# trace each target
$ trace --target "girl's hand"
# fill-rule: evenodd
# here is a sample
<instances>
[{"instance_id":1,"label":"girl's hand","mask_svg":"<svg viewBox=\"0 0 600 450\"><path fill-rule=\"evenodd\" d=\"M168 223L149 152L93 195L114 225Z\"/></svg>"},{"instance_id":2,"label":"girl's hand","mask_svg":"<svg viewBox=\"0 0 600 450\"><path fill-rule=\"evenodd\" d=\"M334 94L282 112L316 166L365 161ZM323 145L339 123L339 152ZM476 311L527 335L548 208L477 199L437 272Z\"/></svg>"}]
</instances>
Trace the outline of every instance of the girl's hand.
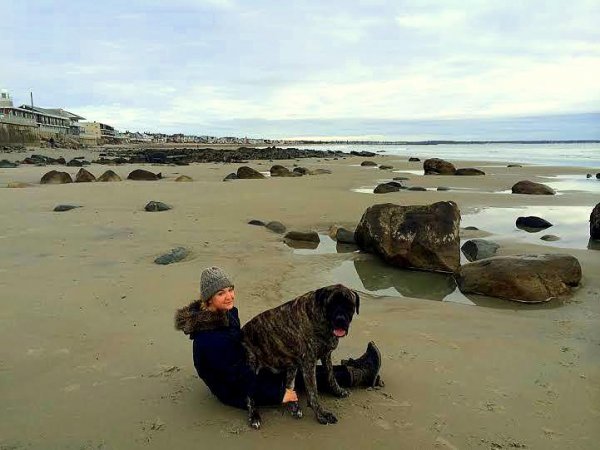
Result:
<instances>
[{"instance_id":1,"label":"girl's hand","mask_svg":"<svg viewBox=\"0 0 600 450\"><path fill-rule=\"evenodd\" d=\"M295 391L291 389L286 389L285 392L282 403L284 404L290 402L296 402L298 401L298 397Z\"/></svg>"}]
</instances>

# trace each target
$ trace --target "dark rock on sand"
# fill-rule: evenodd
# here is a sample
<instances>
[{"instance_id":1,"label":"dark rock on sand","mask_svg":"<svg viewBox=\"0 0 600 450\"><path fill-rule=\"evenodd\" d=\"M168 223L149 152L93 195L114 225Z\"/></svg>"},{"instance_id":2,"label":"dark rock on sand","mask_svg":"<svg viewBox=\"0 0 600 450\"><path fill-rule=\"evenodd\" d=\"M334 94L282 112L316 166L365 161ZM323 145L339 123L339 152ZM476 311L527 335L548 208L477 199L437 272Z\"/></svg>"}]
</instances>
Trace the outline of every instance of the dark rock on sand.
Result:
<instances>
[{"instance_id":1,"label":"dark rock on sand","mask_svg":"<svg viewBox=\"0 0 600 450\"><path fill-rule=\"evenodd\" d=\"M290 170L285 167L281 165L273 165L270 170L270 173L272 177L286 177L299 176L299 174L291 172Z\"/></svg>"},{"instance_id":2,"label":"dark rock on sand","mask_svg":"<svg viewBox=\"0 0 600 450\"><path fill-rule=\"evenodd\" d=\"M384 170L390 170L394 168L393 166L389 165L381 165L380 164L379 169Z\"/></svg>"},{"instance_id":3,"label":"dark rock on sand","mask_svg":"<svg viewBox=\"0 0 600 450\"><path fill-rule=\"evenodd\" d=\"M160 256L155 259L154 263L161 265L166 265L178 262L183 260L190 255L190 251L183 247L178 247L173 249L167 253Z\"/></svg>"},{"instance_id":4,"label":"dark rock on sand","mask_svg":"<svg viewBox=\"0 0 600 450\"><path fill-rule=\"evenodd\" d=\"M423 166L425 176L426 175L454 175L456 171L455 166L451 163L442 159L436 158L432 158L424 161Z\"/></svg>"},{"instance_id":5,"label":"dark rock on sand","mask_svg":"<svg viewBox=\"0 0 600 450\"><path fill-rule=\"evenodd\" d=\"M172 207L162 202L156 201L149 201L151 202L147 203L145 207L144 206L145 211L152 212L157 212L166 211L172 209Z\"/></svg>"},{"instance_id":6,"label":"dark rock on sand","mask_svg":"<svg viewBox=\"0 0 600 450\"><path fill-rule=\"evenodd\" d=\"M449 187L439 186L438 188L437 186L437 191L449 191L450 189Z\"/></svg>"},{"instance_id":7,"label":"dark rock on sand","mask_svg":"<svg viewBox=\"0 0 600 450\"><path fill-rule=\"evenodd\" d=\"M76 175L75 182L77 183L88 182L92 182L96 181L96 177L91 173L85 169L81 168Z\"/></svg>"},{"instance_id":8,"label":"dark rock on sand","mask_svg":"<svg viewBox=\"0 0 600 450\"><path fill-rule=\"evenodd\" d=\"M459 288L464 293L479 294L522 302L533 303L544 302L556 297L562 297L571 293L571 287L577 286L581 279L581 267L577 259L570 255L558 254L543 254L539 255L525 255L497 256L466 264L461 266L456 276Z\"/></svg>"},{"instance_id":9,"label":"dark rock on sand","mask_svg":"<svg viewBox=\"0 0 600 450\"><path fill-rule=\"evenodd\" d=\"M510 168L519 168L523 166L519 164L518 164L508 164L507 167Z\"/></svg>"},{"instance_id":10,"label":"dark rock on sand","mask_svg":"<svg viewBox=\"0 0 600 450\"><path fill-rule=\"evenodd\" d=\"M265 224L266 228L276 233L281 234L285 233L286 231L286 227L280 222L276 221L272 221Z\"/></svg>"},{"instance_id":11,"label":"dark rock on sand","mask_svg":"<svg viewBox=\"0 0 600 450\"><path fill-rule=\"evenodd\" d=\"M73 158L75 159L71 159L66 165L69 167L82 167L83 165L83 163L77 159Z\"/></svg>"},{"instance_id":12,"label":"dark rock on sand","mask_svg":"<svg viewBox=\"0 0 600 450\"><path fill-rule=\"evenodd\" d=\"M41 184L59 184L72 183L73 181L70 175L66 172L60 172L53 170L43 175L40 181Z\"/></svg>"},{"instance_id":13,"label":"dark rock on sand","mask_svg":"<svg viewBox=\"0 0 600 450\"><path fill-rule=\"evenodd\" d=\"M527 180L519 181L519 182L512 186L512 193L519 194L544 195L554 195L555 191L548 186L540 183L532 182Z\"/></svg>"},{"instance_id":14,"label":"dark rock on sand","mask_svg":"<svg viewBox=\"0 0 600 450\"><path fill-rule=\"evenodd\" d=\"M285 234L284 239L299 241L316 242L317 244L320 240L318 233L313 231L309 232L290 231Z\"/></svg>"},{"instance_id":15,"label":"dark rock on sand","mask_svg":"<svg viewBox=\"0 0 600 450\"><path fill-rule=\"evenodd\" d=\"M410 179L409 177L402 176L399 176L391 178L396 181L406 181Z\"/></svg>"},{"instance_id":16,"label":"dark rock on sand","mask_svg":"<svg viewBox=\"0 0 600 450\"><path fill-rule=\"evenodd\" d=\"M548 228L553 226L553 224L549 222L542 218L535 216L522 216L517 218L516 223L516 227L520 229L524 229L526 231L533 230L537 231Z\"/></svg>"},{"instance_id":17,"label":"dark rock on sand","mask_svg":"<svg viewBox=\"0 0 600 450\"><path fill-rule=\"evenodd\" d=\"M128 175L127 179L139 181L153 181L158 180L162 178L162 173L155 174L149 171L142 169L136 169Z\"/></svg>"},{"instance_id":18,"label":"dark rock on sand","mask_svg":"<svg viewBox=\"0 0 600 450\"><path fill-rule=\"evenodd\" d=\"M237 174L235 173L230 173L222 180L225 181L230 181L238 179Z\"/></svg>"},{"instance_id":19,"label":"dark rock on sand","mask_svg":"<svg viewBox=\"0 0 600 450\"><path fill-rule=\"evenodd\" d=\"M541 240L548 241L556 241L560 240L560 237L555 235L552 235L548 234L550 235L545 235L540 238Z\"/></svg>"},{"instance_id":20,"label":"dark rock on sand","mask_svg":"<svg viewBox=\"0 0 600 450\"><path fill-rule=\"evenodd\" d=\"M372 157L376 156L376 153L367 151L351 151L350 154L355 156L368 157Z\"/></svg>"},{"instance_id":21,"label":"dark rock on sand","mask_svg":"<svg viewBox=\"0 0 600 450\"><path fill-rule=\"evenodd\" d=\"M115 182L122 181L121 177L111 170L107 170L96 180L99 182Z\"/></svg>"},{"instance_id":22,"label":"dark rock on sand","mask_svg":"<svg viewBox=\"0 0 600 450\"><path fill-rule=\"evenodd\" d=\"M461 168L456 170L455 175L460 176L476 176L485 175L485 172L481 170L474 168Z\"/></svg>"},{"instance_id":23,"label":"dark rock on sand","mask_svg":"<svg viewBox=\"0 0 600 450\"><path fill-rule=\"evenodd\" d=\"M483 259L491 257L495 255L497 251L500 246L497 243L483 239L472 239L467 241L462 245L461 249L466 258L470 261L474 261Z\"/></svg>"},{"instance_id":24,"label":"dark rock on sand","mask_svg":"<svg viewBox=\"0 0 600 450\"><path fill-rule=\"evenodd\" d=\"M453 272L457 270L460 264L459 236L460 222L460 212L455 202L448 201L425 205L409 205L405 206L388 203L371 206L364 213L355 232L355 239L361 249L380 255L386 262L397 267L436 271Z\"/></svg>"},{"instance_id":25,"label":"dark rock on sand","mask_svg":"<svg viewBox=\"0 0 600 450\"><path fill-rule=\"evenodd\" d=\"M478 227L474 226L466 226L468 227L464 227L464 230L474 231L478 231L479 229Z\"/></svg>"},{"instance_id":26,"label":"dark rock on sand","mask_svg":"<svg viewBox=\"0 0 600 450\"><path fill-rule=\"evenodd\" d=\"M596 173L596 179L600 179L600 172L598 173Z\"/></svg>"},{"instance_id":27,"label":"dark rock on sand","mask_svg":"<svg viewBox=\"0 0 600 450\"><path fill-rule=\"evenodd\" d=\"M266 224L262 221L255 219L253 219L248 222L249 225L261 226L265 226Z\"/></svg>"},{"instance_id":28,"label":"dark rock on sand","mask_svg":"<svg viewBox=\"0 0 600 450\"><path fill-rule=\"evenodd\" d=\"M361 166L369 167L373 167L377 166L377 163L373 161L369 160L366 160L361 163Z\"/></svg>"},{"instance_id":29,"label":"dark rock on sand","mask_svg":"<svg viewBox=\"0 0 600 450\"><path fill-rule=\"evenodd\" d=\"M74 205L60 204L62 205L58 205L52 210L55 212L63 212L78 208L82 207L80 206Z\"/></svg>"},{"instance_id":30,"label":"dark rock on sand","mask_svg":"<svg viewBox=\"0 0 600 450\"><path fill-rule=\"evenodd\" d=\"M412 191L426 191L428 190L424 187L418 186L410 186L412 187L407 187L407 190Z\"/></svg>"},{"instance_id":31,"label":"dark rock on sand","mask_svg":"<svg viewBox=\"0 0 600 450\"><path fill-rule=\"evenodd\" d=\"M598 203L591 212L590 217L590 238L594 240L600 240L600 203Z\"/></svg>"},{"instance_id":32,"label":"dark rock on sand","mask_svg":"<svg viewBox=\"0 0 600 450\"><path fill-rule=\"evenodd\" d=\"M420 162L420 158L416 157L410 157L408 161L411 162Z\"/></svg>"},{"instance_id":33,"label":"dark rock on sand","mask_svg":"<svg viewBox=\"0 0 600 450\"><path fill-rule=\"evenodd\" d=\"M592 174L591 173L587 173L589 174L586 174L586 177L587 179L592 178Z\"/></svg>"},{"instance_id":34,"label":"dark rock on sand","mask_svg":"<svg viewBox=\"0 0 600 450\"><path fill-rule=\"evenodd\" d=\"M5 159L0 161L0 168L14 168L18 167L18 164L16 163L11 162Z\"/></svg>"},{"instance_id":35,"label":"dark rock on sand","mask_svg":"<svg viewBox=\"0 0 600 450\"><path fill-rule=\"evenodd\" d=\"M380 185L376 186L373 192L376 194L381 194L394 192L398 192L400 189L399 183L387 182L389 183L378 184Z\"/></svg>"},{"instance_id":36,"label":"dark rock on sand","mask_svg":"<svg viewBox=\"0 0 600 450\"><path fill-rule=\"evenodd\" d=\"M309 173L310 173L308 169L304 167L295 167L293 170L293 172L298 174L301 175L309 175Z\"/></svg>"},{"instance_id":37,"label":"dark rock on sand","mask_svg":"<svg viewBox=\"0 0 600 450\"><path fill-rule=\"evenodd\" d=\"M236 174L238 179L263 179L266 177L258 171L247 166L242 166L240 167L239 167Z\"/></svg>"},{"instance_id":38,"label":"dark rock on sand","mask_svg":"<svg viewBox=\"0 0 600 450\"><path fill-rule=\"evenodd\" d=\"M337 230L335 237L338 243L349 244L356 244L355 236L355 232L350 230L345 229L340 227Z\"/></svg>"}]
</instances>

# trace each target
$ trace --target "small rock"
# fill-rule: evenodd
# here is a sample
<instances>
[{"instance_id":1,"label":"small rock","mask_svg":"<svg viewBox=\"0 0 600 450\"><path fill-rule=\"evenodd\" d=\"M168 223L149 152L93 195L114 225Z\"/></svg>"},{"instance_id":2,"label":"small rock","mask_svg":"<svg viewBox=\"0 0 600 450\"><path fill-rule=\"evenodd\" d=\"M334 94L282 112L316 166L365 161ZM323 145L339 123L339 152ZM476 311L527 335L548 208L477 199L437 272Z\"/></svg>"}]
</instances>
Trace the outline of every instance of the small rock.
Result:
<instances>
[{"instance_id":1,"label":"small rock","mask_svg":"<svg viewBox=\"0 0 600 450\"><path fill-rule=\"evenodd\" d=\"M393 180L398 181L404 181L409 180L409 177L399 176L392 178Z\"/></svg>"},{"instance_id":2,"label":"small rock","mask_svg":"<svg viewBox=\"0 0 600 450\"><path fill-rule=\"evenodd\" d=\"M239 167L236 174L238 179L263 179L266 177L258 171L247 166L242 166L240 167Z\"/></svg>"},{"instance_id":3,"label":"small rock","mask_svg":"<svg viewBox=\"0 0 600 450\"><path fill-rule=\"evenodd\" d=\"M178 247L173 249L167 253L160 256L155 259L154 263L161 265L166 265L178 262L183 260L189 256L190 252L189 250L183 247Z\"/></svg>"},{"instance_id":4,"label":"small rock","mask_svg":"<svg viewBox=\"0 0 600 450\"><path fill-rule=\"evenodd\" d=\"M81 168L76 175L75 182L77 183L88 182L92 182L96 181L96 177L91 173L85 169Z\"/></svg>"},{"instance_id":5,"label":"small rock","mask_svg":"<svg viewBox=\"0 0 600 450\"><path fill-rule=\"evenodd\" d=\"M55 212L63 212L71 210L76 208L80 208L81 206L62 204L61 205L57 205L53 210Z\"/></svg>"},{"instance_id":6,"label":"small rock","mask_svg":"<svg viewBox=\"0 0 600 450\"><path fill-rule=\"evenodd\" d=\"M384 183L377 186L375 188L373 192L376 194L381 194L394 192L398 192L400 189L399 183L391 184L394 182L390 182L388 183Z\"/></svg>"},{"instance_id":7,"label":"small rock","mask_svg":"<svg viewBox=\"0 0 600 450\"><path fill-rule=\"evenodd\" d=\"M262 221L255 219L253 219L248 222L249 225L261 226L265 226L266 224Z\"/></svg>"},{"instance_id":8,"label":"small rock","mask_svg":"<svg viewBox=\"0 0 600 450\"><path fill-rule=\"evenodd\" d=\"M508 164L507 167L510 168L519 168L523 166L519 164L518 164Z\"/></svg>"},{"instance_id":9,"label":"small rock","mask_svg":"<svg viewBox=\"0 0 600 450\"><path fill-rule=\"evenodd\" d=\"M238 178L236 173L230 173L222 180L225 181L229 181L236 180Z\"/></svg>"},{"instance_id":10,"label":"small rock","mask_svg":"<svg viewBox=\"0 0 600 450\"><path fill-rule=\"evenodd\" d=\"M115 182L122 181L121 177L111 170L107 170L96 180L99 182Z\"/></svg>"},{"instance_id":11,"label":"small rock","mask_svg":"<svg viewBox=\"0 0 600 450\"><path fill-rule=\"evenodd\" d=\"M32 185L28 183L20 182L10 182L7 184L7 188L21 188L32 187Z\"/></svg>"},{"instance_id":12,"label":"small rock","mask_svg":"<svg viewBox=\"0 0 600 450\"><path fill-rule=\"evenodd\" d=\"M553 189L546 185L539 183L532 182L527 180L524 180L519 182L512 186L512 193L517 194L543 195L555 195L555 191Z\"/></svg>"},{"instance_id":13,"label":"small rock","mask_svg":"<svg viewBox=\"0 0 600 450\"><path fill-rule=\"evenodd\" d=\"M192 178L186 175L181 175L174 180L177 182L192 182L193 180Z\"/></svg>"},{"instance_id":14,"label":"small rock","mask_svg":"<svg viewBox=\"0 0 600 450\"><path fill-rule=\"evenodd\" d=\"M380 164L379 169L384 170L390 170L394 168L393 166L389 165L381 165Z\"/></svg>"},{"instance_id":15,"label":"small rock","mask_svg":"<svg viewBox=\"0 0 600 450\"><path fill-rule=\"evenodd\" d=\"M482 239L472 239L467 241L462 245L461 249L468 261L474 261L495 256L497 251L500 246L495 242Z\"/></svg>"},{"instance_id":16,"label":"small rock","mask_svg":"<svg viewBox=\"0 0 600 450\"><path fill-rule=\"evenodd\" d=\"M136 169L128 175L127 179L139 181L153 181L158 180L162 178L162 173L155 174L149 171L141 169Z\"/></svg>"},{"instance_id":17,"label":"small rock","mask_svg":"<svg viewBox=\"0 0 600 450\"><path fill-rule=\"evenodd\" d=\"M162 202L156 201L150 201L145 207L144 209L149 212L155 212L166 211L172 209L172 207Z\"/></svg>"},{"instance_id":18,"label":"small rock","mask_svg":"<svg viewBox=\"0 0 600 450\"><path fill-rule=\"evenodd\" d=\"M553 226L553 224L549 222L542 218L535 216L529 216L523 217L517 217L516 223L516 227L528 231L528 229L533 229L537 231L541 229L545 229Z\"/></svg>"},{"instance_id":19,"label":"small rock","mask_svg":"<svg viewBox=\"0 0 600 450\"><path fill-rule=\"evenodd\" d=\"M460 168L462 169L457 169L454 174L458 176L476 176L485 175L485 172L481 170L474 168Z\"/></svg>"},{"instance_id":20,"label":"small rock","mask_svg":"<svg viewBox=\"0 0 600 450\"><path fill-rule=\"evenodd\" d=\"M592 178L592 174L590 173L589 172L586 176L587 179Z\"/></svg>"},{"instance_id":21,"label":"small rock","mask_svg":"<svg viewBox=\"0 0 600 450\"><path fill-rule=\"evenodd\" d=\"M540 239L546 241L557 241L561 238L555 235L545 235L540 238Z\"/></svg>"},{"instance_id":22,"label":"small rock","mask_svg":"<svg viewBox=\"0 0 600 450\"><path fill-rule=\"evenodd\" d=\"M373 162L375 161L366 160L361 163L361 166L368 167L373 167L377 166L377 163Z\"/></svg>"},{"instance_id":23,"label":"small rock","mask_svg":"<svg viewBox=\"0 0 600 450\"><path fill-rule=\"evenodd\" d=\"M266 228L276 233L281 234L285 233L286 231L286 227L280 222L276 221L272 221L266 224Z\"/></svg>"},{"instance_id":24,"label":"small rock","mask_svg":"<svg viewBox=\"0 0 600 450\"><path fill-rule=\"evenodd\" d=\"M437 191L449 191L450 189L449 187L439 186L438 188L437 186Z\"/></svg>"},{"instance_id":25,"label":"small rock","mask_svg":"<svg viewBox=\"0 0 600 450\"><path fill-rule=\"evenodd\" d=\"M335 237L338 243L351 244L356 244L354 231L351 231L344 228L338 228Z\"/></svg>"},{"instance_id":26,"label":"small rock","mask_svg":"<svg viewBox=\"0 0 600 450\"><path fill-rule=\"evenodd\" d=\"M409 157L409 162L420 162L420 158L416 157Z\"/></svg>"},{"instance_id":27,"label":"small rock","mask_svg":"<svg viewBox=\"0 0 600 450\"><path fill-rule=\"evenodd\" d=\"M14 168L18 167L18 164L9 161L5 159L0 161L0 168Z\"/></svg>"},{"instance_id":28,"label":"small rock","mask_svg":"<svg viewBox=\"0 0 600 450\"><path fill-rule=\"evenodd\" d=\"M426 191L428 190L424 187L418 186L410 186L412 187L408 187L407 190L412 191Z\"/></svg>"}]
</instances>

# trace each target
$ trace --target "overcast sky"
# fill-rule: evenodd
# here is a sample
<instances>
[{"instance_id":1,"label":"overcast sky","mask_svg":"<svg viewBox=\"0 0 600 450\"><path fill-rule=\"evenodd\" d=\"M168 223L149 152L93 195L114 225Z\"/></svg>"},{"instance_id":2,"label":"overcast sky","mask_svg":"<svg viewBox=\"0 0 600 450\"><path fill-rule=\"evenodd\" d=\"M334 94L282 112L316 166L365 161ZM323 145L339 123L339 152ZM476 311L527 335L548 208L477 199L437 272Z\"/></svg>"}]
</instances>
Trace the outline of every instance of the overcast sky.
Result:
<instances>
[{"instance_id":1,"label":"overcast sky","mask_svg":"<svg viewBox=\"0 0 600 450\"><path fill-rule=\"evenodd\" d=\"M395 139L444 138L600 138L600 0L458 1L366 1L290 1L192 0L86 1L2 0L0 7L0 88L8 89L17 104L28 102L31 89L37 106L62 107L92 120L107 122L120 129L191 133L195 134L287 137L340 136Z\"/></svg>"}]
</instances>

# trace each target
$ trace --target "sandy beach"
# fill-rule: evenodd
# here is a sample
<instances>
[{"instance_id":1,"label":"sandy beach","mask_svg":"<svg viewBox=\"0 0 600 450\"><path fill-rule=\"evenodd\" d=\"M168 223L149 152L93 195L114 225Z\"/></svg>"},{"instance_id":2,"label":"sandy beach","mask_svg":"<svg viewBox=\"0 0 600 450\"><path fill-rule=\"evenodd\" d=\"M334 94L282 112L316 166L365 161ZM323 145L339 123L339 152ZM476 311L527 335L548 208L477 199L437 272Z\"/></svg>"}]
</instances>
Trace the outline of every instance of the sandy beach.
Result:
<instances>
[{"instance_id":1,"label":"sandy beach","mask_svg":"<svg viewBox=\"0 0 600 450\"><path fill-rule=\"evenodd\" d=\"M85 168L97 176L111 168L124 179L136 167L163 173L163 180L39 185L40 176L53 169L76 173L78 167L28 166L0 170L0 290L3 302L0 311L0 449L51 449L208 448L217 444L223 450L242 448L527 449L597 449L600 445L600 251L586 248L590 230L585 220L574 221L575 244L546 242L514 229L514 219L529 208L580 208L587 217L600 198L597 192L559 189L555 196L514 195L507 192L519 180L546 182L554 174L585 178L594 168L530 166L515 167L479 161L453 161L457 167L481 167L486 176L422 176L422 163L391 156L332 160L252 161L247 165L264 172L274 164L330 169L331 174L286 178L221 181L242 164L207 163L184 166L123 165L109 167L93 164ZM366 208L376 203L423 204L452 199L481 231L464 231L463 238L487 235L500 244L499 254L566 253L577 257L583 269L582 283L568 301L529 306L498 299L472 299L474 305L396 295L380 295L363 288L361 311L334 354L334 361L361 354L370 339L378 344L384 356L381 374L386 384L382 390L354 390L347 400L323 395L323 403L339 417L338 425L320 426L309 409L302 420L296 422L281 408L264 409L264 428L257 432L247 426L245 412L221 405L197 377L192 363L191 342L173 327L174 311L197 297L200 271L211 264L223 267L234 279L242 323L262 311L324 285L341 282L339 267L362 256L355 252L299 252L287 246L280 235L246 223L252 219L281 221L289 230L326 232L332 224L354 229ZM407 176L409 186L450 187L450 191L405 191L376 195L352 190L368 189L395 176ZM506 215L513 226L500 233L475 213L490 208L526 208ZM185 261L165 266L152 263L156 257L180 245L193 252ZM93 157L98 151L45 150L0 154L0 159L20 159L32 153ZM145 213L143 205L152 200L168 203L172 211ZM359 166L366 159L394 166L393 171ZM83 206L63 213L51 211L58 203ZM32 183L31 188L5 188L8 182ZM178 175L189 175L194 182L174 182ZM422 153L435 158L435 148L424 148Z\"/></svg>"}]
</instances>

